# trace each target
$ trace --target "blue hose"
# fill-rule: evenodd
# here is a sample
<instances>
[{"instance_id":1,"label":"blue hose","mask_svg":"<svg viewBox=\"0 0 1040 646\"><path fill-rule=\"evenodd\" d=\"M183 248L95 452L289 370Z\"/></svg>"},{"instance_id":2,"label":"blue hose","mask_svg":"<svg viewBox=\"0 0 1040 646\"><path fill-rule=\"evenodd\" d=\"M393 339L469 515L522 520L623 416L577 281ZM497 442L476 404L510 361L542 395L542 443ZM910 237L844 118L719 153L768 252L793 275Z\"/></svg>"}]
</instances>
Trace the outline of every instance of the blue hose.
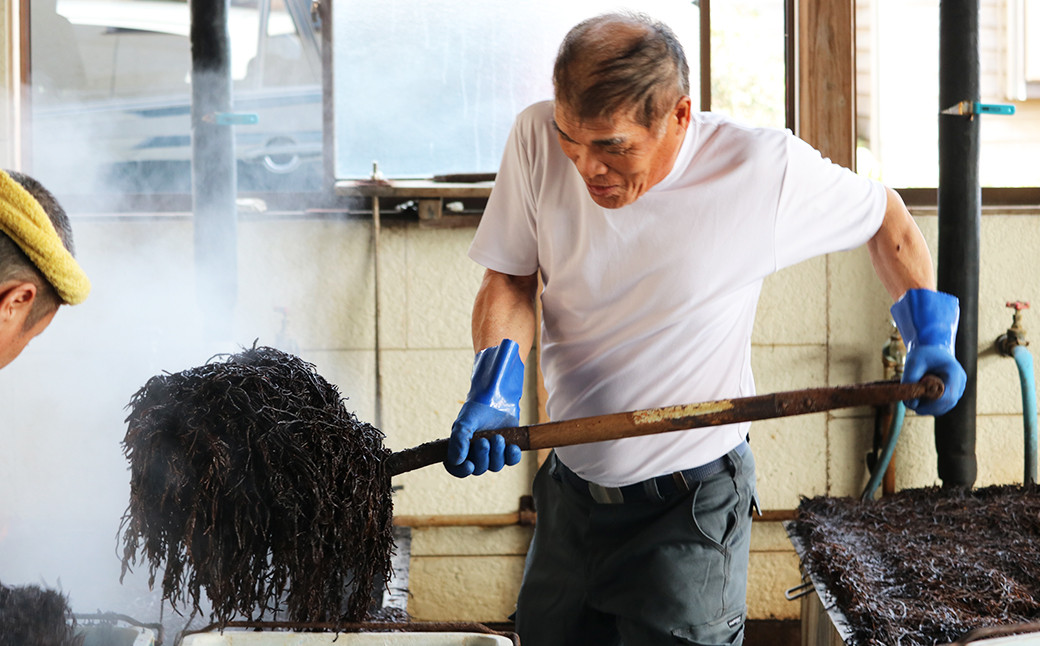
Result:
<instances>
[{"instance_id":1,"label":"blue hose","mask_svg":"<svg viewBox=\"0 0 1040 646\"><path fill-rule=\"evenodd\" d=\"M888 438L869 481L861 496L861 500L868 500L872 499L885 474L896 447L903 423L906 407L902 401L896 403ZM1034 427L1034 441L1036 436ZM1035 459L1034 461L1034 473L1035 471Z\"/></svg>"},{"instance_id":2,"label":"blue hose","mask_svg":"<svg viewBox=\"0 0 1040 646\"><path fill-rule=\"evenodd\" d=\"M1016 345L1012 352L1019 372L1022 394L1024 426L1024 447L1025 453L1024 482L1028 484L1037 482L1037 405L1035 381L1032 354L1024 345Z\"/></svg>"}]
</instances>

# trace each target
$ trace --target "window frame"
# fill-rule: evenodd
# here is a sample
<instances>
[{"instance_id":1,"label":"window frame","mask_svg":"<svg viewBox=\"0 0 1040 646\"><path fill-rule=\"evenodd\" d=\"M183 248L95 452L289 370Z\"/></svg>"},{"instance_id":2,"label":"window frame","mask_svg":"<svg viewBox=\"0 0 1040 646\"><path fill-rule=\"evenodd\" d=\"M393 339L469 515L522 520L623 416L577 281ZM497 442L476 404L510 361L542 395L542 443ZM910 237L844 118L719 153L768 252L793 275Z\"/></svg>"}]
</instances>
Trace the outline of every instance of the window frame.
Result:
<instances>
[{"instance_id":1,"label":"window frame","mask_svg":"<svg viewBox=\"0 0 1040 646\"><path fill-rule=\"evenodd\" d=\"M981 186L981 205L983 214L1005 214L1011 212L1022 214L1040 213L1040 186L1024 187L999 187ZM936 213L938 208L938 186L899 186L889 185L900 195L907 206L916 213ZM850 97L852 108L852 138L855 143L857 134L855 123L855 82ZM855 66L855 21L851 26L851 43L853 59L853 66ZM819 0L787 0L792 4L803 4L815 2ZM843 0L851 5L853 21L855 17L855 0ZM831 29L836 29L839 25L831 25ZM937 109L935 119L940 118ZM805 79L807 83L814 79Z\"/></svg>"},{"instance_id":2,"label":"window frame","mask_svg":"<svg viewBox=\"0 0 1040 646\"><path fill-rule=\"evenodd\" d=\"M825 0L785 0L786 30L785 110L787 127L829 156L835 153L821 132L830 128L840 140L852 142L852 159L845 165L855 169L855 24L842 16L855 14L855 0L846 0L836 3ZM337 181L334 176L334 147L327 144L334 139L332 92L334 45L331 41L333 0L323 0L313 5L320 27L320 47L323 106L323 179L321 189L303 193L247 194L280 203L291 204L304 197L307 204L319 207L340 203L342 197L365 197L375 191L359 182ZM809 71L813 51L819 51L820 43L812 40L814 31L807 28L807 19L826 20L826 32L849 35L840 41L851 60L849 74L853 75L846 99L848 110L838 115L828 109L826 123L808 124L805 117L813 112L806 98L819 93L821 87L834 80ZM9 108L16 119L11 131L15 139L9 146L13 162L32 168L32 93L16 91L17 103ZM13 71L22 87L31 87L31 0L19 0L10 7L18 21L10 27L17 35L17 67ZM983 210L1007 209L1040 211L1040 187L982 187ZM700 103L703 110L711 108L711 0L699 0L697 4L701 13L700 72ZM158 194L137 197L125 202L130 209L180 209L190 203L190 194ZM909 206L924 209L937 207L937 187L894 187ZM490 186L475 187L471 182L429 182L447 197L457 183L459 194L471 198L490 191ZM107 200L101 196L75 196L76 202L92 210L103 209Z\"/></svg>"},{"instance_id":3,"label":"window frame","mask_svg":"<svg viewBox=\"0 0 1040 646\"><path fill-rule=\"evenodd\" d=\"M15 38L8 51L17 50L17 70L13 71L16 86L11 94L18 104L10 109L16 116L10 129L16 137L9 147L12 167L24 169L31 175L34 167L34 142L33 93L24 89L33 87L32 60L32 0L17 0L11 5L14 21L10 29ZM185 192L126 193L80 193L59 195L65 209L71 213L88 215L115 214L152 214L156 213L191 214L193 207L193 196L190 190ZM348 209L353 205L337 197L331 187L319 182L319 188L311 190L266 192L240 190L237 197L261 201L269 210L287 211L294 210ZM320 43L321 35L301 28L311 22L311 16L321 16L316 10L320 5L327 4L327 0L313 4L315 12L310 16L296 3L286 2L286 10L298 28L299 37L314 44ZM260 31L256 35L259 54L267 33L271 0L257 0L258 24ZM305 46L303 50L309 66L318 65L318 78L324 89L325 66L321 54L315 55ZM323 120L326 107L323 99ZM266 7L268 11L266 15L261 11Z\"/></svg>"}]
</instances>

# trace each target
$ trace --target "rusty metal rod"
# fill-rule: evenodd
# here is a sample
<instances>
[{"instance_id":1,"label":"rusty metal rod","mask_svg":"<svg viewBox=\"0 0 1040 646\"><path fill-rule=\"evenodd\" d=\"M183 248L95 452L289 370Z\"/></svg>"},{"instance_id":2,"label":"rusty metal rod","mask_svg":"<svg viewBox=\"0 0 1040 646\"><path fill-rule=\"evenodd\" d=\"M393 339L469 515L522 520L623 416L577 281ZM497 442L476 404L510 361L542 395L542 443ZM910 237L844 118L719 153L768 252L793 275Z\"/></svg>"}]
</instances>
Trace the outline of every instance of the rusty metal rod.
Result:
<instances>
[{"instance_id":1,"label":"rusty metal rod","mask_svg":"<svg viewBox=\"0 0 1040 646\"><path fill-rule=\"evenodd\" d=\"M482 528L522 526L534 526L537 521L537 514L533 511L523 510L498 514L460 514L438 515L402 515L393 517L393 525L399 527L409 527L415 529L453 527L477 527ZM755 522L781 522L797 519L797 509L768 509L755 516Z\"/></svg>"},{"instance_id":2,"label":"rusty metal rod","mask_svg":"<svg viewBox=\"0 0 1040 646\"><path fill-rule=\"evenodd\" d=\"M536 518L535 511L520 510L522 511L493 514L459 514L437 515L394 515L393 520L393 526L418 528L439 527L505 527L518 525L523 526L529 526L534 525Z\"/></svg>"},{"instance_id":3,"label":"rusty metal rod","mask_svg":"<svg viewBox=\"0 0 1040 646\"><path fill-rule=\"evenodd\" d=\"M919 383L902 383L883 381L843 386L817 388L596 416L474 433L474 438L502 435L506 441L526 451L648 435L682 430L812 413L843 408L878 405L902 400L939 398L944 390L942 380L928 374ZM387 473L392 476L442 462L446 454L448 439L441 439L391 454L386 463Z\"/></svg>"}]
</instances>

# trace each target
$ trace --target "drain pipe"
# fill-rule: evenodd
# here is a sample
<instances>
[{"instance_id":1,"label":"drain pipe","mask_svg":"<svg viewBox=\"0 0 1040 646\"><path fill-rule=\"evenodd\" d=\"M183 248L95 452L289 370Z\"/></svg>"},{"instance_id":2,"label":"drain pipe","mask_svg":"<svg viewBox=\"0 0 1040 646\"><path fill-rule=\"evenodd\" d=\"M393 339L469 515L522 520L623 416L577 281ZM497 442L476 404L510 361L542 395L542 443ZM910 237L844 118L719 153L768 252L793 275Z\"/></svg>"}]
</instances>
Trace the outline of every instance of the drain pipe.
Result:
<instances>
[{"instance_id":1,"label":"drain pipe","mask_svg":"<svg viewBox=\"0 0 1040 646\"><path fill-rule=\"evenodd\" d=\"M237 226L236 193L237 178L232 124L236 116L231 114L232 92L228 20L229 0L190 0L191 83L192 87L192 155L191 168L194 218L195 280L199 305L203 313L208 341L222 342L231 339L237 291Z\"/></svg>"},{"instance_id":2,"label":"drain pipe","mask_svg":"<svg viewBox=\"0 0 1040 646\"><path fill-rule=\"evenodd\" d=\"M1027 349L1028 343L1025 337L1025 331L1021 324L1021 312L1029 307L1029 303L1018 301L1006 303L1006 306L1015 310L1012 325L1005 333L998 337L995 343L998 353L1015 359L1020 379L1023 408L1024 438L1024 470L1023 483L1030 484L1037 482L1037 453L1038 449L1037 416L1037 402L1032 353Z\"/></svg>"},{"instance_id":3,"label":"drain pipe","mask_svg":"<svg viewBox=\"0 0 1040 646\"><path fill-rule=\"evenodd\" d=\"M938 289L959 297L961 310L959 329L955 344L956 357L966 371L967 381L964 395L953 410L935 420L935 441L938 457L938 474L945 487L972 487L977 477L977 462L975 450L976 421L979 266L980 254L981 194L978 173L979 149L979 120L972 111L967 114L951 113L950 107L978 104L980 95L979 22L979 0L961 0L940 2L939 126L938 251Z\"/></svg>"}]
</instances>

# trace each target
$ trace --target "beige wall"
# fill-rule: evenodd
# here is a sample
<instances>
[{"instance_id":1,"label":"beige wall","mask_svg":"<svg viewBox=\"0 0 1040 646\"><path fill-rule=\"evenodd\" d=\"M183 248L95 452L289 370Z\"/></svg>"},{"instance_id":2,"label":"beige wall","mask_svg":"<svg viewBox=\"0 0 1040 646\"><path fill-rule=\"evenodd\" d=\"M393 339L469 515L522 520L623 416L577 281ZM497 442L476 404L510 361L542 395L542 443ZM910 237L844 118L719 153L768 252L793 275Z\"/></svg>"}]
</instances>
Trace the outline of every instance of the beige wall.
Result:
<instances>
[{"instance_id":1,"label":"beige wall","mask_svg":"<svg viewBox=\"0 0 1040 646\"><path fill-rule=\"evenodd\" d=\"M17 362L0 372L0 447L0 580L60 581L75 603L118 610L109 599L144 586L144 573L136 573L121 587L114 539L127 498L126 462L120 451L125 405L150 375L200 364L215 352L229 352L254 342L288 344L340 388L359 417L372 422L375 410L374 293L369 223L335 216L317 219L249 218L240 224L239 296L234 340L204 340L194 294L191 227L187 218L76 218L75 227L81 261L96 287L86 304L64 310ZM410 224L384 228L381 242L383 423L387 446L396 450L446 435L467 388L470 363L469 310L482 270L464 256L473 229L429 230ZM760 392L882 379L880 350L888 335L888 301L862 249L812 260L768 279L754 332L754 366ZM1014 363L991 352L992 341L1011 324L1005 300L1036 301L1040 272L1031 255L1040 244L1037 216L984 216L979 375L979 484L1017 482L1022 472L1021 403ZM503 620L511 611L530 531L529 527L414 529L410 612L422 620ZM853 410L757 423L751 433L764 509L794 509L802 495L858 495L867 479L863 456L870 446L873 422L870 410ZM398 515L502 513L516 511L534 473L530 454L518 467L496 475L458 481L434 466L399 477L395 504ZM797 561L778 523L757 522L754 532L749 600L751 618L797 618L798 605L784 600L783 591L799 583ZM930 421L910 414L897 452L899 488L937 484ZM934 250L936 216L917 217ZM278 307L288 311L286 330ZM1036 327L1026 312L1025 328Z\"/></svg>"},{"instance_id":2,"label":"beige wall","mask_svg":"<svg viewBox=\"0 0 1040 646\"><path fill-rule=\"evenodd\" d=\"M760 393L882 379L881 350L888 334L890 300L873 274L867 255L863 249L816 259L772 276L765 286L754 333L753 365ZM1040 242L1038 217L986 215L983 222L983 268L981 272L978 449L980 485L1021 482L1023 466L1021 398L1015 363L992 352L993 341L1011 324L1011 313L1004 307L1006 300L1035 300L1040 286L1040 272L1029 251ZM759 468L758 489L764 509L795 509L801 496L859 496L868 478L864 458L872 443L873 411L857 409L755 423L751 441ZM425 619L461 618L456 609L464 602L469 619L500 620L509 613L521 570L523 548L515 535L524 529L435 529L416 529L413 547L412 612ZM799 605L785 600L783 591L801 582L797 560L779 523L757 522L753 531L748 613L753 618L798 618ZM931 421L909 412L897 453L897 488L938 485ZM925 215L917 218L934 252L937 244L937 217ZM505 595L487 594L485 579L494 571L495 590ZM510 585L498 586L502 576L513 577ZM468 610L478 599L486 599L479 609ZM453 508L459 503L443 500L441 505ZM487 554L500 545L494 560ZM1028 311L1024 325L1032 328Z\"/></svg>"}]
</instances>

